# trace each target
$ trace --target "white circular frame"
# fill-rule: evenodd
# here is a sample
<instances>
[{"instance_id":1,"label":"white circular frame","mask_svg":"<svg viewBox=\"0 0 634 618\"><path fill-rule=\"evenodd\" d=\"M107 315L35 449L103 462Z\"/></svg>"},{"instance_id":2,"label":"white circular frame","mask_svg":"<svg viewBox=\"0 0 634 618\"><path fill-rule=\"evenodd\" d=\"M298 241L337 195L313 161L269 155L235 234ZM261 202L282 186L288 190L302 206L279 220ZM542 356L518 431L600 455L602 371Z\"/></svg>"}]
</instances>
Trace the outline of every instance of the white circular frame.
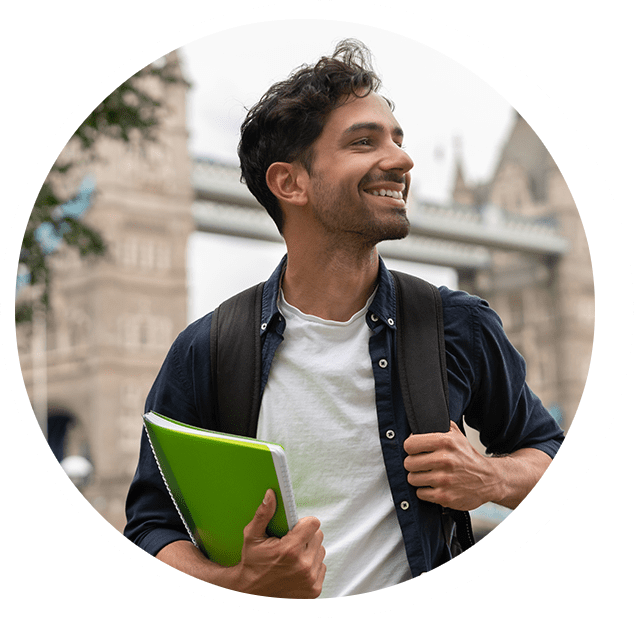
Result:
<instances>
[{"instance_id":1,"label":"white circular frame","mask_svg":"<svg viewBox=\"0 0 634 618\"><path fill-rule=\"evenodd\" d=\"M146 570L194 594L237 607L284 616L345 618L371 615L402 609L444 595L478 578L507 559L531 539L554 517L580 484L600 450L616 414L627 376L634 328L632 272L626 237L614 199L597 162L572 123L543 90L517 67L490 48L462 32L418 14L381 5L336 0L305 0L254 8L224 15L190 26L151 45L112 72L69 115L41 155L25 187L8 238L2 276L0 325L8 379L18 413L31 444L49 475L71 505L108 543ZM595 342L585 392L565 444L542 480L510 518L469 551L446 565L394 588L340 599L293 600L253 597L206 584L165 565L129 542L103 519L74 487L53 455L35 419L20 370L13 313L19 249L33 203L49 169L80 123L105 97L135 72L167 53L203 36L242 26L291 19L324 20L324 4L339 21L378 27L431 47L463 65L491 85L517 109L539 135L557 163L573 195L586 232L593 266L596 300Z\"/></svg>"}]
</instances>

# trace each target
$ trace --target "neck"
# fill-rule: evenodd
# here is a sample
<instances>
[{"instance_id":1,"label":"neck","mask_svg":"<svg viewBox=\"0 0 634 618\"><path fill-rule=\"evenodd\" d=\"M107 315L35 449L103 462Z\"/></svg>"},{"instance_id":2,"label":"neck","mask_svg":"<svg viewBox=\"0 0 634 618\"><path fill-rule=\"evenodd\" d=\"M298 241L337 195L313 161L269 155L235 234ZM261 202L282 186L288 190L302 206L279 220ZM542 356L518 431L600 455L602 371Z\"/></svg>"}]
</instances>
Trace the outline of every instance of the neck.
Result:
<instances>
[{"instance_id":1,"label":"neck","mask_svg":"<svg viewBox=\"0 0 634 618\"><path fill-rule=\"evenodd\" d=\"M288 262L282 285L285 297L288 303L294 306L304 313L335 321L346 321L363 308L374 289L377 281L379 264L377 249L373 247L363 254L347 255L343 251L318 252L307 250L300 253L288 246Z\"/></svg>"}]
</instances>

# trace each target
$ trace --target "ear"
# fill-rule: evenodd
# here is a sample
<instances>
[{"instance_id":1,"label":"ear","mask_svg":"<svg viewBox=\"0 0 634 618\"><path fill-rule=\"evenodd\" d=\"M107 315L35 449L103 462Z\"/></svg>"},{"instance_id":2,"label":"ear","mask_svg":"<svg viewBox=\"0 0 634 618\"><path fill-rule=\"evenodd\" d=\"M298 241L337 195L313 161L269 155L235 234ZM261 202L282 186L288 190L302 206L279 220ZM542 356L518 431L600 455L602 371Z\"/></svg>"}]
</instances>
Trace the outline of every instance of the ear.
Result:
<instances>
[{"instance_id":1,"label":"ear","mask_svg":"<svg viewBox=\"0 0 634 618\"><path fill-rule=\"evenodd\" d=\"M293 205L302 206L307 203L306 183L307 173L303 166L299 163L275 162L267 169L266 180L269 188L279 201Z\"/></svg>"}]
</instances>

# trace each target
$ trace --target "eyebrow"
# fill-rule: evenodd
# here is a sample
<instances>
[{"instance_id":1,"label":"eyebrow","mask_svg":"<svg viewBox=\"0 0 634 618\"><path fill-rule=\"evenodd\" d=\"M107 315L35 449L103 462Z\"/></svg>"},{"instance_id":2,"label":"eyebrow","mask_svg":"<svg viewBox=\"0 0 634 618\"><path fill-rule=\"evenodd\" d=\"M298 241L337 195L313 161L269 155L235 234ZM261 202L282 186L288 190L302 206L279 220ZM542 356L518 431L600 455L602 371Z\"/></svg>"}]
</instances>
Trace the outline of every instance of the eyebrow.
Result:
<instances>
[{"instance_id":1,"label":"eyebrow","mask_svg":"<svg viewBox=\"0 0 634 618\"><path fill-rule=\"evenodd\" d=\"M379 123L373 122L359 122L361 123L356 123L347 128L344 132L344 136L358 131L368 130L370 131L381 132L381 133L385 131L385 127ZM401 127L397 125L394 128L392 132L395 136L404 137L404 133Z\"/></svg>"}]
</instances>

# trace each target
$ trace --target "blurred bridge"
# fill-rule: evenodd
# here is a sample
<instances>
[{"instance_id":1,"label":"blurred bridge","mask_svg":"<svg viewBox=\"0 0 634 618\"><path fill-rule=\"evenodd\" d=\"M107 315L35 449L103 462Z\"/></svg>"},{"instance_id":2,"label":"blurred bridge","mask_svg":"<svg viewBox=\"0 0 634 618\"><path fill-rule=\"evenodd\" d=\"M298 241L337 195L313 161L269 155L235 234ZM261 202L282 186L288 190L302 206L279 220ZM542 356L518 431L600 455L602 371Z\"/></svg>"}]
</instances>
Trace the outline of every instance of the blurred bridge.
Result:
<instances>
[{"instance_id":1,"label":"blurred bridge","mask_svg":"<svg viewBox=\"0 0 634 618\"><path fill-rule=\"evenodd\" d=\"M409 208L411 231L406 239L399 241L388 241L381 244L381 254L386 257L454 268L460 272L482 270L491 267L491 250L515 251L536 256L558 258L568 251L568 241L559 234L553 221L514 216L493 205L477 208L453 204L448 205L414 201ZM197 231L239 236L274 242L283 242L273 222L239 178L239 168L215 163L205 159L195 159L193 163L192 182L195 193L193 213Z\"/></svg>"}]
</instances>

